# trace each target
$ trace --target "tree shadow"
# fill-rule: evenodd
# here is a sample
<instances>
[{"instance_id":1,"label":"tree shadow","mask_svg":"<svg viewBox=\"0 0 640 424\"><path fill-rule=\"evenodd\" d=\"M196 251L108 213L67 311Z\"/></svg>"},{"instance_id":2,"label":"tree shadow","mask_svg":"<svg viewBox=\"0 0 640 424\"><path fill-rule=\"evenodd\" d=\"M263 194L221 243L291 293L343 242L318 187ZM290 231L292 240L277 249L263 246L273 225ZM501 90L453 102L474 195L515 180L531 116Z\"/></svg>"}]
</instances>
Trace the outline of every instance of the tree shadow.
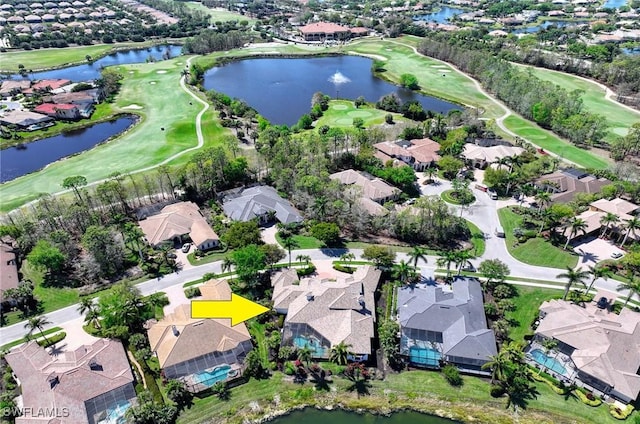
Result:
<instances>
[{"instance_id":1,"label":"tree shadow","mask_svg":"<svg viewBox=\"0 0 640 424\"><path fill-rule=\"evenodd\" d=\"M351 382L353 383L347 387L347 391L352 392L357 392L358 397L370 394L370 388L372 387L371 383L367 380L359 380Z\"/></svg>"}]
</instances>

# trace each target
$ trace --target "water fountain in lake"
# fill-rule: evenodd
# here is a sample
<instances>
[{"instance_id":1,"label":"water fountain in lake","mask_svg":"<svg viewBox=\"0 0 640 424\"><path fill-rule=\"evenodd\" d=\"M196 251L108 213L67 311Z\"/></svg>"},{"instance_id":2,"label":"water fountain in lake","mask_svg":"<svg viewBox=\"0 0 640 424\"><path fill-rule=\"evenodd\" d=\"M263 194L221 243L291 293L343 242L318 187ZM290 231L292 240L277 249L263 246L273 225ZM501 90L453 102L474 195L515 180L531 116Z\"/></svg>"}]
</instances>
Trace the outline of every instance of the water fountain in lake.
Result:
<instances>
[{"instance_id":1,"label":"water fountain in lake","mask_svg":"<svg viewBox=\"0 0 640 424\"><path fill-rule=\"evenodd\" d=\"M336 100L339 96L339 87L341 84L345 84L351 82L351 80L340 72L336 71L329 79L329 81L335 85L336 89Z\"/></svg>"}]
</instances>

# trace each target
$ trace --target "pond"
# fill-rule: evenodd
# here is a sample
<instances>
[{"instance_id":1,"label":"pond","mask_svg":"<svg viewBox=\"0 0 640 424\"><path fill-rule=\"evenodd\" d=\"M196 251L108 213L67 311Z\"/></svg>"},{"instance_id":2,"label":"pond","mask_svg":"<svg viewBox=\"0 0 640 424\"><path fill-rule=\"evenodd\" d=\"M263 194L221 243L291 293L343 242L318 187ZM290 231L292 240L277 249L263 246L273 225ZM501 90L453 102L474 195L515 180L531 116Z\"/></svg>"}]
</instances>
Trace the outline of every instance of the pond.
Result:
<instances>
[{"instance_id":1,"label":"pond","mask_svg":"<svg viewBox=\"0 0 640 424\"><path fill-rule=\"evenodd\" d=\"M132 116L124 116L115 120L96 124L89 127L68 132L29 143L21 147L13 147L2 150L0 157L0 184L43 168L49 164L63 158L89 149L124 131L134 123L136 118Z\"/></svg>"},{"instance_id":2,"label":"pond","mask_svg":"<svg viewBox=\"0 0 640 424\"><path fill-rule=\"evenodd\" d=\"M455 421L429 415L406 411L395 413L388 417L369 414L359 414L340 410L328 411L319 410L311 408L307 408L300 411L295 411L288 415L276 419L272 421L275 424L324 424L328 423L335 424L453 424Z\"/></svg>"},{"instance_id":3,"label":"pond","mask_svg":"<svg viewBox=\"0 0 640 424\"><path fill-rule=\"evenodd\" d=\"M584 24L586 22L576 21L550 20L544 20L541 24L534 26L519 28L512 31L512 33L517 34L528 34L535 33L553 26L560 28L562 28Z\"/></svg>"},{"instance_id":4,"label":"pond","mask_svg":"<svg viewBox=\"0 0 640 424\"><path fill-rule=\"evenodd\" d=\"M449 19L454 17L465 12L463 9L456 8L445 6L443 6L436 12L421 15L417 15L413 17L413 21L425 21L435 23L444 24L449 23Z\"/></svg>"},{"instance_id":5,"label":"pond","mask_svg":"<svg viewBox=\"0 0 640 424\"><path fill-rule=\"evenodd\" d=\"M119 51L96 60L90 64L89 63L53 70L29 73L28 77L33 80L50 79L68 79L75 82L93 80L100 78L100 71L105 67L115 65L139 63L143 63L152 57L154 61L161 61L167 52L170 57L175 57L180 55L183 47L179 45L160 45L143 49ZM23 79L24 77L20 75L12 75L11 79Z\"/></svg>"},{"instance_id":6,"label":"pond","mask_svg":"<svg viewBox=\"0 0 640 424\"><path fill-rule=\"evenodd\" d=\"M418 100L425 109L441 113L446 113L452 110L461 110L461 106L429 96L425 96L392 84L374 76L371 71L372 59L354 56L332 56L316 58L270 58L248 59L233 62L223 66L211 69L205 73L203 86L207 90L214 90L245 101L273 124L294 125L302 115L310 111L312 95L316 92L321 92L334 98L354 99L362 95L368 102L375 102L384 95L395 92L403 101ZM422 85L427 85L429 81L419 81Z\"/></svg>"},{"instance_id":7,"label":"pond","mask_svg":"<svg viewBox=\"0 0 640 424\"><path fill-rule=\"evenodd\" d=\"M608 0L603 4L602 8L618 9L623 6L627 5L628 0Z\"/></svg>"}]
</instances>

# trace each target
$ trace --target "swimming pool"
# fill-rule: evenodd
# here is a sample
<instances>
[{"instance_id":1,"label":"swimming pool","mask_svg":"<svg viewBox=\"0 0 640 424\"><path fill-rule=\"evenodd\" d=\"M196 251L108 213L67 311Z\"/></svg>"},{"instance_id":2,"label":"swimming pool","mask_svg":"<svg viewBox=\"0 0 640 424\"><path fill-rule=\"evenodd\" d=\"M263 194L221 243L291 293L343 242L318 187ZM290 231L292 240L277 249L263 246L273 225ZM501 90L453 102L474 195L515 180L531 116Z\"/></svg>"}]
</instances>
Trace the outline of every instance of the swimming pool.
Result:
<instances>
[{"instance_id":1,"label":"swimming pool","mask_svg":"<svg viewBox=\"0 0 640 424\"><path fill-rule=\"evenodd\" d=\"M106 411L106 417L98 422L98 424L124 424L128 421L125 418L126 411L131 407L131 403L128 401L119 401L114 405L110 406Z\"/></svg>"},{"instance_id":2,"label":"swimming pool","mask_svg":"<svg viewBox=\"0 0 640 424\"><path fill-rule=\"evenodd\" d=\"M561 375L567 375L567 371L565 367L558 361L554 358L547 356L544 352L539 349L533 349L529 353L534 360L538 363L551 370Z\"/></svg>"},{"instance_id":3,"label":"swimming pool","mask_svg":"<svg viewBox=\"0 0 640 424\"><path fill-rule=\"evenodd\" d=\"M440 352L434 349L430 348L422 347L416 345L409 347L409 358L411 363L428 366L435 367L439 367L439 362L441 358Z\"/></svg>"},{"instance_id":4,"label":"swimming pool","mask_svg":"<svg viewBox=\"0 0 640 424\"><path fill-rule=\"evenodd\" d=\"M208 387L213 386L216 382L225 380L228 376L231 369L230 365L225 364L215 368L211 371L204 371L194 374L193 378L195 383L204 385Z\"/></svg>"},{"instance_id":5,"label":"swimming pool","mask_svg":"<svg viewBox=\"0 0 640 424\"><path fill-rule=\"evenodd\" d=\"M322 346L318 340L312 337L298 336L293 339L294 346L297 348L301 348L308 347L312 352L314 357L324 357L327 353L328 349Z\"/></svg>"}]
</instances>

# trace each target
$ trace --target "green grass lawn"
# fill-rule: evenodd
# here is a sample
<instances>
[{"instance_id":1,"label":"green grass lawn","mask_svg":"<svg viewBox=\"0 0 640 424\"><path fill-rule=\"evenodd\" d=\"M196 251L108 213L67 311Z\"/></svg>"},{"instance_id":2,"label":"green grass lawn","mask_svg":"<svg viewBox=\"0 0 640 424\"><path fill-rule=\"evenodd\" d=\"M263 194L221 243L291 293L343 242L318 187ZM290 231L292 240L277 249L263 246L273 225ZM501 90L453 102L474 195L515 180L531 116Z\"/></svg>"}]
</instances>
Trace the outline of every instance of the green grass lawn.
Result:
<instances>
[{"instance_id":1,"label":"green grass lawn","mask_svg":"<svg viewBox=\"0 0 640 424\"><path fill-rule=\"evenodd\" d=\"M293 238L296 241L297 245L293 250L311 249L315 249L325 247L324 243L314 237L310 236L302 235L294 235ZM283 247L283 240L279 232L276 235L276 239L279 244ZM292 255L294 254L292 251Z\"/></svg>"},{"instance_id":2,"label":"green grass lawn","mask_svg":"<svg viewBox=\"0 0 640 424\"><path fill-rule=\"evenodd\" d=\"M511 328L509 335L512 340L517 341L524 341L524 335L534 332L530 326L539 313L539 307L544 301L562 297L562 286L558 290L554 289L522 286L517 286L518 296L512 299L516 308L515 310L506 313L506 318L519 324Z\"/></svg>"},{"instance_id":3,"label":"green grass lawn","mask_svg":"<svg viewBox=\"0 0 640 424\"><path fill-rule=\"evenodd\" d=\"M563 158L571 161L585 168L604 169L608 168L610 162L608 159L601 157L582 148L578 147L560 139L552 133L541 128L535 124L516 115L512 115L503 120L506 127L523 138L532 142L545 150L556 154Z\"/></svg>"},{"instance_id":4,"label":"green grass lawn","mask_svg":"<svg viewBox=\"0 0 640 424\"><path fill-rule=\"evenodd\" d=\"M202 12L210 15L211 17L210 23L213 23L217 21L225 22L226 21L248 21L250 25L253 25L257 20L238 13L232 12L222 8L210 8L203 5L202 3L193 1L189 1L184 3L188 8Z\"/></svg>"},{"instance_id":5,"label":"green grass lawn","mask_svg":"<svg viewBox=\"0 0 640 424\"><path fill-rule=\"evenodd\" d=\"M49 329L45 330L41 333L37 329L33 334L36 339L40 339L43 333L46 336L52 334L57 333L63 330L61 327L54 327ZM4 351L8 350L25 342L25 339L20 339L0 346L0 351ZM25 329L25 335L29 332Z\"/></svg>"},{"instance_id":6,"label":"green grass lawn","mask_svg":"<svg viewBox=\"0 0 640 424\"><path fill-rule=\"evenodd\" d=\"M471 240L470 240L474 247L473 252L474 256L481 256L484 254L486 247L486 243L484 237L484 233L474 224L470 221L466 220L467 225L471 233Z\"/></svg>"},{"instance_id":7,"label":"green grass lawn","mask_svg":"<svg viewBox=\"0 0 640 424\"><path fill-rule=\"evenodd\" d=\"M390 113L371 106L363 106L356 108L353 101L345 100L332 100L323 115L315 124L316 129L324 125L331 127L353 127L353 118L359 118L363 119L364 125L366 127L383 124L385 121L385 116ZM396 123L409 121L403 118L401 114L395 113L391 113Z\"/></svg>"},{"instance_id":8,"label":"green grass lawn","mask_svg":"<svg viewBox=\"0 0 640 424\"><path fill-rule=\"evenodd\" d=\"M581 79L573 75L569 74L531 66L526 66L527 70L540 79L554 83L569 91L578 90L583 90L584 94L581 97L585 110L592 113L604 116L609 126L609 134L606 139L609 142L613 141L617 136L625 136L628 132L630 126L640 120L640 110L635 112L605 98L605 91L593 82Z\"/></svg>"},{"instance_id":9,"label":"green grass lawn","mask_svg":"<svg viewBox=\"0 0 640 424\"><path fill-rule=\"evenodd\" d=\"M43 286L43 279L44 275L42 271L37 269L25 260L21 268L24 279L32 281L34 285L34 294L39 300L44 312L50 312L79 302L79 296L76 289L65 287L47 287Z\"/></svg>"},{"instance_id":10,"label":"green grass lawn","mask_svg":"<svg viewBox=\"0 0 640 424\"><path fill-rule=\"evenodd\" d=\"M510 254L516 259L529 265L544 266L553 268L566 269L567 266L573 267L577 266L578 256L553 245L541 237L530 239L523 244L519 244L513 234L513 230L521 225L522 221L521 217L510 210L510 208L503 208L498 210L500 222L505 232L506 240L506 246Z\"/></svg>"},{"instance_id":11,"label":"green grass lawn","mask_svg":"<svg viewBox=\"0 0 640 424\"><path fill-rule=\"evenodd\" d=\"M256 343L260 358L261 358L263 367L268 367L269 361L269 349L267 345L266 340L267 335L265 331L265 324L260 324L257 320L253 319L249 321L248 320L247 325L248 329L251 335L254 339Z\"/></svg>"}]
</instances>

